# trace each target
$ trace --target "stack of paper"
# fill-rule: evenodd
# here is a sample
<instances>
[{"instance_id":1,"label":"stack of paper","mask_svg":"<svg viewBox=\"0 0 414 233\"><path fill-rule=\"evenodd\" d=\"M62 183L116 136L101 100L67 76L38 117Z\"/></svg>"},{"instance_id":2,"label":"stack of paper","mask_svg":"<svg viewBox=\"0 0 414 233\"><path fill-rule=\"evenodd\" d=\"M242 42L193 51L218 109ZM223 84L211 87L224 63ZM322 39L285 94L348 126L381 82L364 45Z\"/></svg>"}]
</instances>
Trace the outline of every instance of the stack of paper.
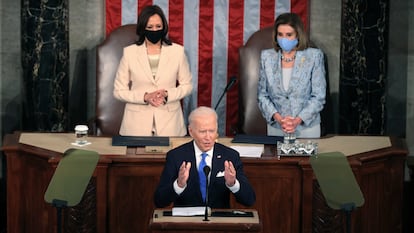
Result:
<instances>
[{"instance_id":1,"label":"stack of paper","mask_svg":"<svg viewBox=\"0 0 414 233\"><path fill-rule=\"evenodd\" d=\"M173 207L172 210L172 215L175 216L203 216L205 213L205 208L204 206L202 207ZM208 213L210 216L211 210L208 206Z\"/></svg>"},{"instance_id":2,"label":"stack of paper","mask_svg":"<svg viewBox=\"0 0 414 233\"><path fill-rule=\"evenodd\" d=\"M237 151L238 151L240 155L240 157L245 157L260 158L264 151L264 145L260 145L258 144L256 145L245 145L247 146L241 145L235 145L230 147Z\"/></svg>"}]
</instances>

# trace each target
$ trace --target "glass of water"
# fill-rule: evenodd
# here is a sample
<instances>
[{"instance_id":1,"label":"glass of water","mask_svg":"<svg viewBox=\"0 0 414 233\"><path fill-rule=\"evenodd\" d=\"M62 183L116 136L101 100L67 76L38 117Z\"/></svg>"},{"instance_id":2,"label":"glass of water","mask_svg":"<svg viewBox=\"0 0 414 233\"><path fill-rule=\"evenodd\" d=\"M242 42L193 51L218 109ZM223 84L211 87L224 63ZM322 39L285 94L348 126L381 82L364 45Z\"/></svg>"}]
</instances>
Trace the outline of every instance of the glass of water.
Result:
<instances>
[{"instance_id":1,"label":"glass of water","mask_svg":"<svg viewBox=\"0 0 414 233\"><path fill-rule=\"evenodd\" d=\"M296 140L296 134L295 132L291 133L286 133L285 131L284 136L284 143L290 144L294 144Z\"/></svg>"},{"instance_id":2,"label":"glass of water","mask_svg":"<svg viewBox=\"0 0 414 233\"><path fill-rule=\"evenodd\" d=\"M87 143L88 131L88 126L86 125L76 125L75 128L75 140L76 144L82 145Z\"/></svg>"}]
</instances>

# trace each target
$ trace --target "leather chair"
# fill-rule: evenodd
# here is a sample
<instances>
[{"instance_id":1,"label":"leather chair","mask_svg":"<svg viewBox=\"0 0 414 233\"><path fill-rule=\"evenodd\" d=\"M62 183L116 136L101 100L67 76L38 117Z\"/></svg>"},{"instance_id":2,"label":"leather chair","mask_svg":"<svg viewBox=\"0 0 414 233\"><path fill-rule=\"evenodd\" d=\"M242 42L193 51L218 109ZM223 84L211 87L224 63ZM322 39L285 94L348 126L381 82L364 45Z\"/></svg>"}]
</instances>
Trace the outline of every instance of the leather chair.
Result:
<instances>
[{"instance_id":1,"label":"leather chair","mask_svg":"<svg viewBox=\"0 0 414 233\"><path fill-rule=\"evenodd\" d=\"M273 26L269 26L255 32L248 40L245 45L239 48L239 74L240 78L239 83L239 115L238 134L258 135L267 135L267 124L258 107L257 98L257 85L259 77L259 67L261 50L271 48L273 47L272 40L272 34ZM326 57L325 55L326 82L327 80L326 102L324 108L321 113L321 136L334 132L332 114L331 100L330 96L328 70ZM312 47L316 47L313 42L310 42Z\"/></svg>"},{"instance_id":2,"label":"leather chair","mask_svg":"<svg viewBox=\"0 0 414 233\"><path fill-rule=\"evenodd\" d=\"M136 42L137 38L135 31L136 31L136 24L128 24L120 27L111 32L109 36L97 47L96 82L96 114L92 129L94 134L98 136L110 136L119 135L119 130L123 115L125 104L122 102L114 98L113 93L114 80L119 63L123 53L123 48Z\"/></svg>"},{"instance_id":3,"label":"leather chair","mask_svg":"<svg viewBox=\"0 0 414 233\"><path fill-rule=\"evenodd\" d=\"M267 129L266 122L261 113L258 107L257 98L257 86L259 75L259 63L261 50L273 47L272 42L272 33L273 27L271 26L262 29L254 33L248 40L245 45L239 48L239 116L239 134L258 135L267 135Z\"/></svg>"}]
</instances>

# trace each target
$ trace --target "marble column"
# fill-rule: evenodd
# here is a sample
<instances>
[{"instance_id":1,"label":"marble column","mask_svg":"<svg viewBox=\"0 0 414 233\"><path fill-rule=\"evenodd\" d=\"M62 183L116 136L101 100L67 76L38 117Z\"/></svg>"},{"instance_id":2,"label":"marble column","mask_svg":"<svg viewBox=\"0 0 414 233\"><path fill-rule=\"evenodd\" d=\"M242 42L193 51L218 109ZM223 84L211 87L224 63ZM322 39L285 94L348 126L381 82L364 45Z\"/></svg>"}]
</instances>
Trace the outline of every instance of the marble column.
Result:
<instances>
[{"instance_id":1,"label":"marble column","mask_svg":"<svg viewBox=\"0 0 414 233\"><path fill-rule=\"evenodd\" d=\"M386 95L387 75L386 71L387 65L387 55L389 14L388 10L389 6L388 0L342 0L342 7L341 58L339 95L339 133L346 134L384 134L386 118Z\"/></svg>"},{"instance_id":2,"label":"marble column","mask_svg":"<svg viewBox=\"0 0 414 233\"><path fill-rule=\"evenodd\" d=\"M69 50L68 7L68 0L22 0L21 17L21 31L23 82L23 130L37 131L56 132L66 131L68 118L69 66Z\"/></svg>"}]
</instances>

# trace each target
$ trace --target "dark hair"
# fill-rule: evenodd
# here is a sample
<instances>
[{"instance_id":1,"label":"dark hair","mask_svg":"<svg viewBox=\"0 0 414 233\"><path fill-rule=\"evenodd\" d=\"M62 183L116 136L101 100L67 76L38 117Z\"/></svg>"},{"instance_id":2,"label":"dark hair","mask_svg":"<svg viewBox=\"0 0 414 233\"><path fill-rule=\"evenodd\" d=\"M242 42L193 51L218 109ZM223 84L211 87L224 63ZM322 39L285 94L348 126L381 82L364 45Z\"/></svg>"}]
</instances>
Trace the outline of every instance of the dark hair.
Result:
<instances>
[{"instance_id":1,"label":"dark hair","mask_svg":"<svg viewBox=\"0 0 414 233\"><path fill-rule=\"evenodd\" d=\"M148 21L150 17L156 14L160 16L163 24L163 35L161 41L169 45L172 45L171 41L167 38L168 30L168 24L165 16L161 8L157 5L151 5L144 7L141 11L138 17L137 22L136 33L138 37L138 39L136 42L137 45L142 45L145 40L145 36L144 34Z\"/></svg>"},{"instance_id":2,"label":"dark hair","mask_svg":"<svg viewBox=\"0 0 414 233\"><path fill-rule=\"evenodd\" d=\"M297 14L293 13L283 13L277 17L274 23L273 32L273 45L276 51L278 51L281 49L277 42L277 32L279 25L288 25L292 27L295 31L297 35L298 40L298 44L296 47L297 50L303 50L309 47L309 41L306 31L305 33L304 25L301 19Z\"/></svg>"}]
</instances>

